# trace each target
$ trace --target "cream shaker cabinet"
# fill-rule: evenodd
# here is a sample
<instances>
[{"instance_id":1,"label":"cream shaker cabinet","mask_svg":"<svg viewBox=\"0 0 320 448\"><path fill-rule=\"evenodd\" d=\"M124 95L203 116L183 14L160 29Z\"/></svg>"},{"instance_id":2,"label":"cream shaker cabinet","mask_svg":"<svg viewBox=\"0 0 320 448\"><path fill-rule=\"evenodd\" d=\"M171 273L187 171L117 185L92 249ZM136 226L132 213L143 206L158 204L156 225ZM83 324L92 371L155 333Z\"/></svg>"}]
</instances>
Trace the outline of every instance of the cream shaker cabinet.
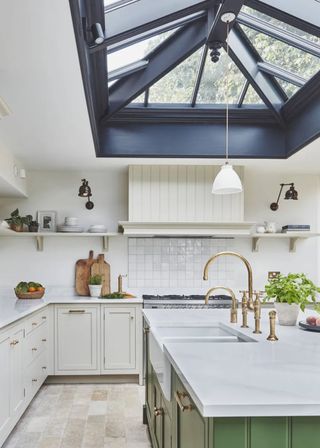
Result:
<instances>
[{"instance_id":1,"label":"cream shaker cabinet","mask_svg":"<svg viewBox=\"0 0 320 448\"><path fill-rule=\"evenodd\" d=\"M10 340L10 361L11 383L10 387L12 392L10 392L11 398L10 403L11 413L14 414L18 413L24 404L25 394L25 377L23 357L24 357L24 337L25 329L17 327L12 333Z\"/></svg>"},{"instance_id":2,"label":"cream shaker cabinet","mask_svg":"<svg viewBox=\"0 0 320 448\"><path fill-rule=\"evenodd\" d=\"M91 375L100 373L99 351L100 343L100 305L95 305L80 304L78 305L55 305L55 375Z\"/></svg>"},{"instance_id":3,"label":"cream shaker cabinet","mask_svg":"<svg viewBox=\"0 0 320 448\"><path fill-rule=\"evenodd\" d=\"M6 433L6 428L10 421L10 380L11 382L10 361L11 350L10 341L10 332L0 334L0 366L1 364L0 373L0 398L1 396L0 405L0 447L1 445L1 434Z\"/></svg>"},{"instance_id":4,"label":"cream shaker cabinet","mask_svg":"<svg viewBox=\"0 0 320 448\"><path fill-rule=\"evenodd\" d=\"M132 307L118 306L119 307L107 306L103 306L103 368L104 372L119 373L129 372L136 369L136 308Z\"/></svg>"}]
</instances>

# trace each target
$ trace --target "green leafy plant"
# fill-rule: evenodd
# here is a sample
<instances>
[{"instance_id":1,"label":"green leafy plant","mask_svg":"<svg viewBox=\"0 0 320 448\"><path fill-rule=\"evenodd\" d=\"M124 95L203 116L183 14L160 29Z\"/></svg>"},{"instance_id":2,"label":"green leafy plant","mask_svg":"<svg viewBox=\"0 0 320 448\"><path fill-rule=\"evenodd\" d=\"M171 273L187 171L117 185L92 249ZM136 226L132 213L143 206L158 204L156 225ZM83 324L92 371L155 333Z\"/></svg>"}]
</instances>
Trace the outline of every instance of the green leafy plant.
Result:
<instances>
[{"instance_id":1,"label":"green leafy plant","mask_svg":"<svg viewBox=\"0 0 320 448\"><path fill-rule=\"evenodd\" d=\"M10 218L5 219L5 220L11 227L15 226L17 227L25 225L29 226L33 219L32 215L27 215L24 217L20 216L19 211L19 209L16 209L11 213Z\"/></svg>"},{"instance_id":2,"label":"green leafy plant","mask_svg":"<svg viewBox=\"0 0 320 448\"><path fill-rule=\"evenodd\" d=\"M307 278L305 274L291 273L286 276L284 275L279 275L273 279L264 287L267 294L265 301L272 299L276 299L276 302L292 304L298 304L303 312L307 304L311 304L316 302L317 293L320 293L320 288L315 285L311 280Z\"/></svg>"},{"instance_id":3,"label":"green leafy plant","mask_svg":"<svg viewBox=\"0 0 320 448\"><path fill-rule=\"evenodd\" d=\"M100 275L93 275L95 276L91 276L89 280L89 285L102 285L102 276Z\"/></svg>"}]
</instances>

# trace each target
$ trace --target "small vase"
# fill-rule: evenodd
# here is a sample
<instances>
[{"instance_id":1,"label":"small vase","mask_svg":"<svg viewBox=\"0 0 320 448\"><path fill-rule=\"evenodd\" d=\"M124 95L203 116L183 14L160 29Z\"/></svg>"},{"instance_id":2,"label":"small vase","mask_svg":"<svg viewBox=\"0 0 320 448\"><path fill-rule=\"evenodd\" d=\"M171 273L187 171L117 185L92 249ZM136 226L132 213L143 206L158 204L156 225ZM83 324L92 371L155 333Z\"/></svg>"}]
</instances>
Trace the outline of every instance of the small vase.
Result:
<instances>
[{"instance_id":1,"label":"small vase","mask_svg":"<svg viewBox=\"0 0 320 448\"><path fill-rule=\"evenodd\" d=\"M90 296L94 298L99 298L101 295L102 285L88 285L90 293Z\"/></svg>"},{"instance_id":2,"label":"small vase","mask_svg":"<svg viewBox=\"0 0 320 448\"><path fill-rule=\"evenodd\" d=\"M299 305L294 303L292 304L276 302L275 301L274 305L277 312L279 324L281 325L288 326L292 326L296 325L300 307Z\"/></svg>"},{"instance_id":3,"label":"small vase","mask_svg":"<svg viewBox=\"0 0 320 448\"><path fill-rule=\"evenodd\" d=\"M23 224L18 225L16 224L11 224L10 227L10 229L16 232L23 232Z\"/></svg>"},{"instance_id":4,"label":"small vase","mask_svg":"<svg viewBox=\"0 0 320 448\"><path fill-rule=\"evenodd\" d=\"M29 232L38 232L39 227L39 223L35 222L31 222L33 223L30 223L28 228L29 230Z\"/></svg>"}]
</instances>

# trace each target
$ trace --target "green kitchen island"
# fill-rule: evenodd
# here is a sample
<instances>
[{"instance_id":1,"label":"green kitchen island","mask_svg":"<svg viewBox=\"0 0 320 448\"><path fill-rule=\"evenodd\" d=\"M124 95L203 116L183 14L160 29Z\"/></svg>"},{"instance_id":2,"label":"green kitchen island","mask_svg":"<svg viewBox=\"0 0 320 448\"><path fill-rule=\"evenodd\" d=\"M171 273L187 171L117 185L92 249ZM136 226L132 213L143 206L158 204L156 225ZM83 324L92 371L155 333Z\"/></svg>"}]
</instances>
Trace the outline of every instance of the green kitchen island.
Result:
<instances>
[{"instance_id":1,"label":"green kitchen island","mask_svg":"<svg viewBox=\"0 0 320 448\"><path fill-rule=\"evenodd\" d=\"M307 443L320 448L320 334L305 332L297 327L276 327L279 341L271 343L265 340L269 330L267 310L263 310L261 335L252 334L253 327L244 330L237 324L228 324L229 314L227 310L157 310L144 310L146 345L146 417L153 448L304 448ZM201 336L201 329L214 329L218 337Z\"/></svg>"}]
</instances>

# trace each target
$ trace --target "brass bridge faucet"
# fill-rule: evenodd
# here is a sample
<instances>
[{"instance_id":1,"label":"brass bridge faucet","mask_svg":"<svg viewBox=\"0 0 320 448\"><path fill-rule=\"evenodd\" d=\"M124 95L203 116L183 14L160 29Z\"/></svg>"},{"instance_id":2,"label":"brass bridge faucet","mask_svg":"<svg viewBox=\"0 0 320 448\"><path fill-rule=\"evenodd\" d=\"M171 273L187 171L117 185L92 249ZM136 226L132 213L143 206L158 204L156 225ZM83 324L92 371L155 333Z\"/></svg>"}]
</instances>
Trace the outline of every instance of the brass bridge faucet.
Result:
<instances>
[{"instance_id":1,"label":"brass bridge faucet","mask_svg":"<svg viewBox=\"0 0 320 448\"><path fill-rule=\"evenodd\" d=\"M204 268L203 279L204 280L208 280L208 273L210 265L216 260L220 257L225 256L231 256L239 258L245 265L247 270L248 276L248 290L249 296L247 306L249 310L253 310L254 309L253 298L253 279L252 268L249 262L246 258L239 254L235 252L228 251L224 251L218 253L210 258L207 262Z\"/></svg>"},{"instance_id":2,"label":"brass bridge faucet","mask_svg":"<svg viewBox=\"0 0 320 448\"><path fill-rule=\"evenodd\" d=\"M229 251L224 251L218 253L210 258L207 262L204 268L203 280L208 280L208 273L210 265L221 256L233 256L238 258L245 264L248 275L248 298L247 295L247 291L242 291L243 295L241 305L242 303L242 328L248 328L248 320L247 316L249 310L254 312L255 328L253 333L257 334L261 334L260 324L261 318L261 303L259 297L259 292L255 292L255 301L253 298L253 278L252 267L247 259L238 253ZM218 287L221 289L225 289L231 294L233 302L231 312L231 322L237 322L237 307L238 303L232 290L224 287ZM207 293L205 301L207 303L211 292L219 288L217 287L210 289Z\"/></svg>"},{"instance_id":3,"label":"brass bridge faucet","mask_svg":"<svg viewBox=\"0 0 320 448\"><path fill-rule=\"evenodd\" d=\"M208 291L205 297L205 304L208 305L210 296L215 290L223 290L227 291L230 295L232 300L232 304L230 314L230 322L233 323L237 323L237 314L238 302L234 293L233 290L227 287L220 286L216 286L208 290Z\"/></svg>"}]
</instances>

